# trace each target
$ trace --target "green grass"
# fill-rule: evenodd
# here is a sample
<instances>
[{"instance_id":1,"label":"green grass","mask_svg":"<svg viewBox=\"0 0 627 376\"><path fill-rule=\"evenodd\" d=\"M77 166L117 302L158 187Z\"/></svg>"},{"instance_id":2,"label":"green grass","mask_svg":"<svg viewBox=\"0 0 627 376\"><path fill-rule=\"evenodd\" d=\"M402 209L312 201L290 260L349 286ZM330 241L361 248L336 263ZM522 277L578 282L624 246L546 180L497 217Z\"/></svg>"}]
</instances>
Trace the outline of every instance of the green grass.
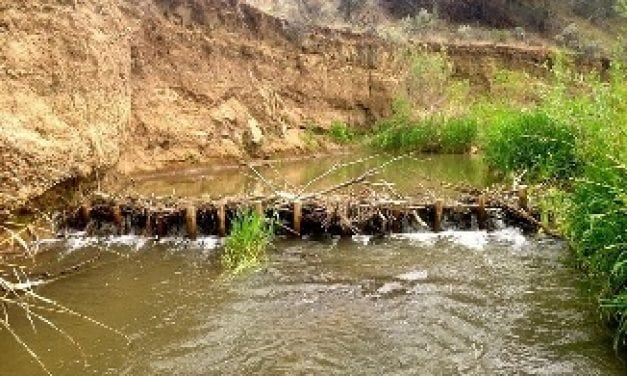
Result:
<instances>
[{"instance_id":1,"label":"green grass","mask_svg":"<svg viewBox=\"0 0 627 376\"><path fill-rule=\"evenodd\" d=\"M470 118L462 118L442 119L435 117L420 120L402 119L391 117L378 123L370 144L377 149L392 151L411 151L435 153L451 153L460 154L469 152L477 139L478 129L477 121Z\"/></svg>"},{"instance_id":2,"label":"green grass","mask_svg":"<svg viewBox=\"0 0 627 376\"><path fill-rule=\"evenodd\" d=\"M328 130L328 134L331 139L340 144L347 144L353 142L357 136L356 132L351 129L346 123L340 122L334 122Z\"/></svg>"},{"instance_id":3,"label":"green grass","mask_svg":"<svg viewBox=\"0 0 627 376\"><path fill-rule=\"evenodd\" d=\"M445 121L436 128L436 132L439 136L438 142L440 147L440 151L447 153L455 153L460 154L469 152L471 148L477 141L478 129L478 125L477 121L471 118L453 118Z\"/></svg>"},{"instance_id":4,"label":"green grass","mask_svg":"<svg viewBox=\"0 0 627 376\"><path fill-rule=\"evenodd\" d=\"M543 206L559 217L557 223L570 242L578 264L601 288L599 292L599 307L615 329L615 347L624 347L627 341L627 71L619 61L614 61L612 70L603 78L594 73L583 75L571 71L558 60L550 83L542 94L542 100L532 110L511 108L490 113L490 106L482 106L485 121L484 152L489 165L505 173L528 171L525 177L528 183L543 183L540 193Z\"/></svg>"},{"instance_id":5,"label":"green grass","mask_svg":"<svg viewBox=\"0 0 627 376\"><path fill-rule=\"evenodd\" d=\"M592 163L588 164L582 176L577 179L572 194L571 203L566 218L566 233L571 241L575 253L583 269L592 276L602 281L605 287L601 292L601 306L603 310L617 327L616 338L616 347L624 345L627 338L627 163L618 163L612 158L598 158Z\"/></svg>"},{"instance_id":6,"label":"green grass","mask_svg":"<svg viewBox=\"0 0 627 376\"><path fill-rule=\"evenodd\" d=\"M244 212L239 214L232 223L230 235L227 237L224 250L221 256L222 265L227 269L236 273L258 265L266 259L266 251L274 236L273 226L266 219L255 213L251 212Z\"/></svg>"},{"instance_id":7,"label":"green grass","mask_svg":"<svg viewBox=\"0 0 627 376\"><path fill-rule=\"evenodd\" d=\"M579 133L577 129L564 123L554 120L541 111L532 112L510 112L494 118L487 131L484 143L484 157L490 167L505 173L513 171L518 172L526 172L529 177L534 180L543 180L555 178L568 178L574 175L581 163L577 154L576 145Z\"/></svg>"}]
</instances>

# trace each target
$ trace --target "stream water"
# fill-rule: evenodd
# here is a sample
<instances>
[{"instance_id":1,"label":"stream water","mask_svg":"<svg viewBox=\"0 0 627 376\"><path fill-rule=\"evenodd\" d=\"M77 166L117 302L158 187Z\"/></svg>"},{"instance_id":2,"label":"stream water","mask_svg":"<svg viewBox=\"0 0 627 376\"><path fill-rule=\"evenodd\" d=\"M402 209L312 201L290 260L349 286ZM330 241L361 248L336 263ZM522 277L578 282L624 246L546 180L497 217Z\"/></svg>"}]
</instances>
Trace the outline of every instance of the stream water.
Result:
<instances>
[{"instance_id":1,"label":"stream water","mask_svg":"<svg viewBox=\"0 0 627 376\"><path fill-rule=\"evenodd\" d=\"M11 324L55 375L128 375L317 374L472 375L496 374L627 375L626 363L614 354L609 333L599 322L594 299L580 280L581 274L566 264L568 252L563 242L541 237L528 238L512 228L491 233L479 232L398 235L388 239L329 239L325 241L277 240L268 263L255 270L233 277L223 274L217 265L218 239L205 237L194 242L170 239L159 242L132 237L96 240L78 237L46 243L47 251L39 263L61 267L102 252L100 260L82 271L38 288L37 292L125 333L131 341L77 317L47 312L46 317L73 336L82 346L82 352L53 330L38 324L34 334L24 313L11 311ZM483 168L478 160L456 157L433 157L428 168L419 159L392 167L382 176L404 191L415 189L422 176L452 182L468 181L482 186ZM232 174L238 180L242 170L198 171L138 178L136 189L161 194L175 188L179 194L221 194L250 186L249 178L233 183L221 174ZM29 375L44 374L24 350L6 334L0 340L0 374ZM287 177L291 184L301 184L329 166L325 161L277 165L278 174Z\"/></svg>"}]
</instances>

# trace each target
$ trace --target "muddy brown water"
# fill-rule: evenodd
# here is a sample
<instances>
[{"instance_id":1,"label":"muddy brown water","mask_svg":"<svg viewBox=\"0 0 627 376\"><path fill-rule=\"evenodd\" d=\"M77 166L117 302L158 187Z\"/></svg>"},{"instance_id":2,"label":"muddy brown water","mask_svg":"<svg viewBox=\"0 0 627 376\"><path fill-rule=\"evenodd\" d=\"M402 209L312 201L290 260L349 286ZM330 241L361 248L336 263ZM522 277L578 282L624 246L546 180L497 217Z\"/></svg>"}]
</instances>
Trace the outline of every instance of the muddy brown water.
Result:
<instances>
[{"instance_id":1,"label":"muddy brown water","mask_svg":"<svg viewBox=\"0 0 627 376\"><path fill-rule=\"evenodd\" d=\"M129 236L109 239L87 239L79 236L43 244L55 252L47 252L40 262L61 267L102 252L101 260L82 271L38 288L37 292L125 333L131 341L76 317L47 312L46 316L69 333L81 344L83 353L54 331L38 324L36 335L24 315L11 310L11 324L55 375L217 375L230 374L297 375L304 374L485 375L498 374L627 375L627 366L613 351L609 332L600 323L594 298L581 281L581 273L568 266L566 245L561 241L540 237L526 237L515 229L505 228L492 233L447 231L441 234L404 234L385 239L362 238L315 241L277 240L266 265L234 277L223 274L216 261L220 240L206 237L194 242L166 238L161 242ZM37 375L42 373L26 352L5 333L0 340L0 375ZM478 176L482 168L478 161L451 158L437 162L463 171L465 162L471 176ZM408 187L416 172L411 169L397 172ZM162 184L185 188L173 179Z\"/></svg>"},{"instance_id":2,"label":"muddy brown water","mask_svg":"<svg viewBox=\"0 0 627 376\"><path fill-rule=\"evenodd\" d=\"M272 188L258 178L254 172L245 167L204 166L182 171L175 169L135 176L135 183L128 188L128 192L135 192L146 195L196 197L206 195L214 197L240 195L263 195L276 190L280 191L297 192L307 186L306 192L312 192L338 184L389 161L394 157L387 155L370 155L360 152L350 154L312 158L290 161L268 161L255 167L257 171L273 184ZM455 193L442 187L442 182L480 187L486 185L489 181L486 177L486 169L480 156L440 155L421 155L412 157L408 156L390 165L369 180L377 185L385 182L394 183L394 190L408 195L453 194ZM321 179L309 184L312 180L337 166L348 164L357 160L363 160L363 163L358 163L339 168Z\"/></svg>"}]
</instances>

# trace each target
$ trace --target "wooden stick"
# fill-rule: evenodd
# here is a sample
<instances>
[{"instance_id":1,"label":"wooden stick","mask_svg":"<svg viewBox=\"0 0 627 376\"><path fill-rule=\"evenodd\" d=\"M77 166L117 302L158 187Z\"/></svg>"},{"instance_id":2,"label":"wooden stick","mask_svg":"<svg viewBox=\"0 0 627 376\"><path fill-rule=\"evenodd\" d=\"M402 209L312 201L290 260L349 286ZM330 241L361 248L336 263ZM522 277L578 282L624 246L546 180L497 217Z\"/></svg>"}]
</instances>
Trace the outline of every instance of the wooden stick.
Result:
<instances>
[{"instance_id":1,"label":"wooden stick","mask_svg":"<svg viewBox=\"0 0 627 376\"><path fill-rule=\"evenodd\" d=\"M143 236L147 237L151 237L153 235L152 224L152 216L150 210L146 210L146 219L145 226L143 232Z\"/></svg>"},{"instance_id":2,"label":"wooden stick","mask_svg":"<svg viewBox=\"0 0 627 376\"><path fill-rule=\"evenodd\" d=\"M485 206L486 200L485 195L481 195L478 199L477 217L477 221L479 229L484 231L487 227L487 214Z\"/></svg>"},{"instance_id":3,"label":"wooden stick","mask_svg":"<svg viewBox=\"0 0 627 376\"><path fill-rule=\"evenodd\" d=\"M185 209L186 229L188 236L191 240L196 240L198 235L197 220L197 213L196 209L192 204Z\"/></svg>"},{"instance_id":4,"label":"wooden stick","mask_svg":"<svg viewBox=\"0 0 627 376\"><path fill-rule=\"evenodd\" d=\"M79 214L80 222L85 226L89 223L90 219L91 211L91 206L87 204L81 205L81 206L79 210Z\"/></svg>"},{"instance_id":5,"label":"wooden stick","mask_svg":"<svg viewBox=\"0 0 627 376\"><path fill-rule=\"evenodd\" d=\"M444 201L441 199L437 199L434 205L434 216L433 231L436 232L441 232L443 228L442 227L443 213L444 205Z\"/></svg>"},{"instance_id":6,"label":"wooden stick","mask_svg":"<svg viewBox=\"0 0 627 376\"><path fill-rule=\"evenodd\" d=\"M528 197L527 186L520 186L517 192L519 208L525 211L529 211L528 202Z\"/></svg>"},{"instance_id":7,"label":"wooden stick","mask_svg":"<svg viewBox=\"0 0 627 376\"><path fill-rule=\"evenodd\" d=\"M165 224L165 219L163 215L164 214L158 214L156 218L156 234L158 238L160 238L164 237L167 232L167 230Z\"/></svg>"},{"instance_id":8,"label":"wooden stick","mask_svg":"<svg viewBox=\"0 0 627 376\"><path fill-rule=\"evenodd\" d=\"M264 216L265 218L265 214L262 201L257 201L255 202L254 203L254 208L256 213L263 218Z\"/></svg>"},{"instance_id":9,"label":"wooden stick","mask_svg":"<svg viewBox=\"0 0 627 376\"><path fill-rule=\"evenodd\" d=\"M218 235L221 237L225 237L227 233L226 224L226 214L225 203L220 203L217 208L218 224Z\"/></svg>"},{"instance_id":10,"label":"wooden stick","mask_svg":"<svg viewBox=\"0 0 627 376\"><path fill-rule=\"evenodd\" d=\"M326 177L332 173L342 168L348 167L350 166L359 164L375 158L379 156L379 153L371 156L354 161L342 164L337 164L333 165L330 169L314 178L307 183L302 188L297 194L299 198L310 186Z\"/></svg>"},{"instance_id":11,"label":"wooden stick","mask_svg":"<svg viewBox=\"0 0 627 376\"><path fill-rule=\"evenodd\" d=\"M364 181L369 177L375 175L390 164L395 162L405 157L405 154L394 158L378 166L367 171L361 175L355 178L339 184L330 188L324 190L320 192L308 195L302 196L301 199L305 199L312 198L318 196L324 196L335 191L348 187L352 185L360 183Z\"/></svg>"},{"instance_id":12,"label":"wooden stick","mask_svg":"<svg viewBox=\"0 0 627 376\"><path fill-rule=\"evenodd\" d=\"M420 216L417 212L416 210L411 210L410 213L421 228L426 229L429 227Z\"/></svg>"},{"instance_id":13,"label":"wooden stick","mask_svg":"<svg viewBox=\"0 0 627 376\"><path fill-rule=\"evenodd\" d=\"M552 236L556 238L563 238L563 234L558 231L552 229L548 226L532 217L529 213L519 208L510 205L504 202L501 202L500 205L502 208L510 211L516 214L526 221L530 224L535 226L541 229L548 235Z\"/></svg>"},{"instance_id":14,"label":"wooden stick","mask_svg":"<svg viewBox=\"0 0 627 376\"><path fill-rule=\"evenodd\" d=\"M293 202L293 227L294 231L300 235L301 234L302 212L302 202L297 200Z\"/></svg>"},{"instance_id":15,"label":"wooden stick","mask_svg":"<svg viewBox=\"0 0 627 376\"><path fill-rule=\"evenodd\" d=\"M118 232L118 235L122 235L122 229L123 219L121 207L120 205L114 205L112 208L112 214L113 222Z\"/></svg>"}]
</instances>

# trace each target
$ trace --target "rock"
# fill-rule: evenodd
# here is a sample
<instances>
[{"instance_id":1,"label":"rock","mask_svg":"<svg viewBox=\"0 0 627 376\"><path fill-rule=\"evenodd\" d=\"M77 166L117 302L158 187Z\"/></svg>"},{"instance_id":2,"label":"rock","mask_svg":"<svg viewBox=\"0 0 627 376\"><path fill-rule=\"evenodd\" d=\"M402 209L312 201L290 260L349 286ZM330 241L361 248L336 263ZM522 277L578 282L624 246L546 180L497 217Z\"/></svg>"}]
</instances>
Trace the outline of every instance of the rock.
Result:
<instances>
[{"instance_id":1,"label":"rock","mask_svg":"<svg viewBox=\"0 0 627 376\"><path fill-rule=\"evenodd\" d=\"M242 136L242 141L244 145L249 151L253 151L257 149L261 146L264 137L263 132L260 127L256 119L250 116L247 122L246 130Z\"/></svg>"},{"instance_id":2,"label":"rock","mask_svg":"<svg viewBox=\"0 0 627 376\"><path fill-rule=\"evenodd\" d=\"M248 132L249 130L251 136L251 140L250 140L253 144L258 145L263 141L263 132L259 126L257 120L251 117L248 121Z\"/></svg>"}]
</instances>

